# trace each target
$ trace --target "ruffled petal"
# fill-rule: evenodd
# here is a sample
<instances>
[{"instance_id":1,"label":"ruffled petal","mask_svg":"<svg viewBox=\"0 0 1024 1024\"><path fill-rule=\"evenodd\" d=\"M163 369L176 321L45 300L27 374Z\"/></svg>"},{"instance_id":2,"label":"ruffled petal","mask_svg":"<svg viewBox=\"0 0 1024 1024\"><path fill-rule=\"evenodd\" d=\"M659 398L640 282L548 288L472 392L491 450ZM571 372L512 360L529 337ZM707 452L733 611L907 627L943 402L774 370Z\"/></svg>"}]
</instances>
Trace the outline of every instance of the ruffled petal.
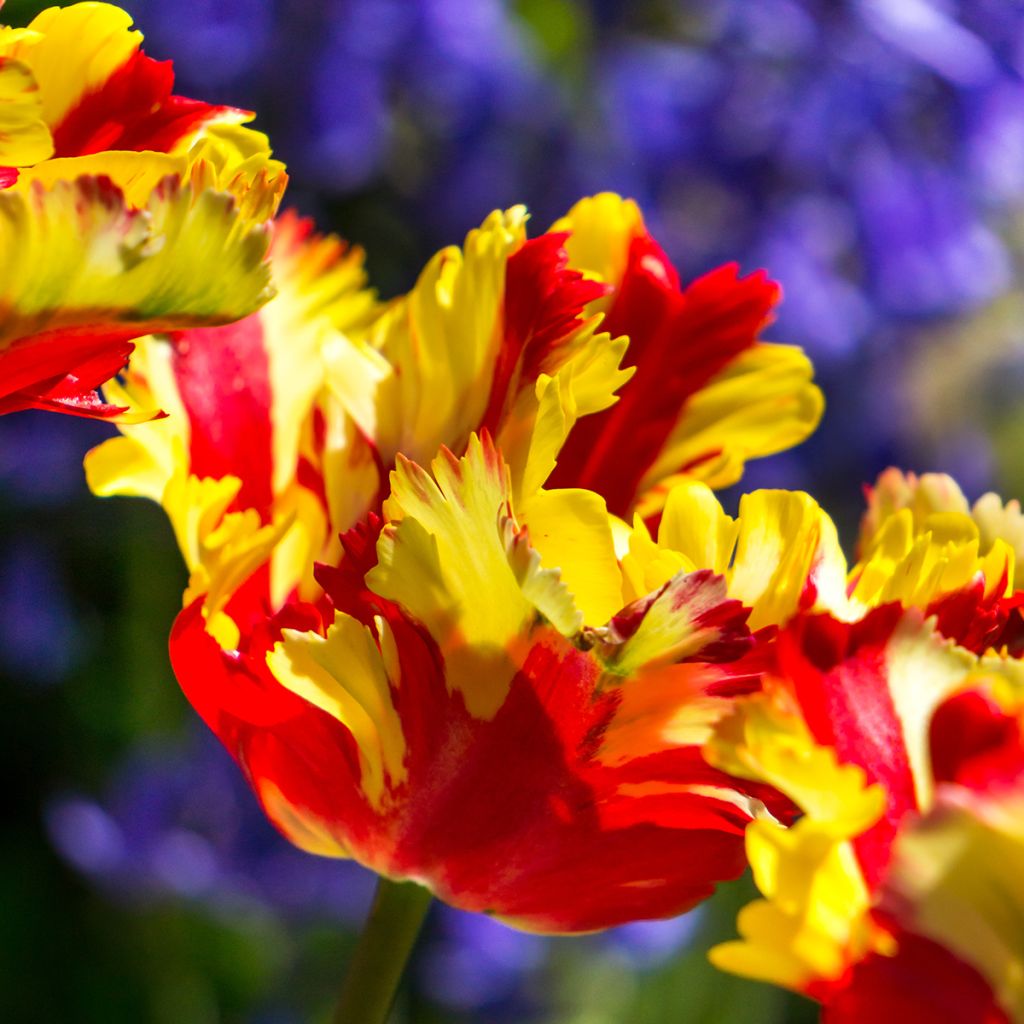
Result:
<instances>
[{"instance_id":1,"label":"ruffled petal","mask_svg":"<svg viewBox=\"0 0 1024 1024\"><path fill-rule=\"evenodd\" d=\"M0 193L0 362L3 372L0 398L17 408L48 400L56 386L67 396L71 382L60 383L70 374L95 386L99 365L115 373L129 350L125 343L140 335L190 324L223 322L243 316L269 298L269 271L264 260L268 240L265 229L240 217L230 196L207 191L195 192L172 177L161 181L142 209L133 208L115 185L105 178L80 178L45 188Z\"/></svg>"}]
</instances>

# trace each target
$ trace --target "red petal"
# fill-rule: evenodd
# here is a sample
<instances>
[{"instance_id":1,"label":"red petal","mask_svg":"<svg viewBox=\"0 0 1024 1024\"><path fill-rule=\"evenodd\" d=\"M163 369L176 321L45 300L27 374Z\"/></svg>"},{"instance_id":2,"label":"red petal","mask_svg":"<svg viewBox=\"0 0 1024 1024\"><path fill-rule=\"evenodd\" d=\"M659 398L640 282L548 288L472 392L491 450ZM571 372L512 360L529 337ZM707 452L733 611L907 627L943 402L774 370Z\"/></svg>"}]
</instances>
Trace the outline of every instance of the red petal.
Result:
<instances>
[{"instance_id":1,"label":"red petal","mask_svg":"<svg viewBox=\"0 0 1024 1024\"><path fill-rule=\"evenodd\" d=\"M178 141L204 124L234 110L172 95L174 76L171 62L159 62L138 51L97 89L84 95L53 130L55 157L81 156L108 150L121 150L169 152Z\"/></svg>"},{"instance_id":2,"label":"red petal","mask_svg":"<svg viewBox=\"0 0 1024 1024\"><path fill-rule=\"evenodd\" d=\"M868 780L882 784L887 798L885 816L856 840L856 852L870 886L879 879L889 859L889 849L904 815L917 807L914 781L902 729L889 689L885 649L903 613L897 604L878 608L858 623L843 623L824 615L802 615L780 633L778 644L779 674L789 682L812 734L818 743L834 747L840 763L857 764L865 770Z\"/></svg>"},{"instance_id":3,"label":"red petal","mask_svg":"<svg viewBox=\"0 0 1024 1024\"><path fill-rule=\"evenodd\" d=\"M619 403L604 411L584 418L574 428L561 453L550 487L580 486L597 491L606 498L610 511L623 516L632 507L642 478L659 453L688 400L743 351L754 344L779 298L780 289L761 272L740 279L735 264L725 265L696 280L680 293L677 277L659 246L646 234L633 240L623 281L603 327L614 336L626 334L630 340L623 366L637 366L637 372L624 388Z\"/></svg>"},{"instance_id":4,"label":"red petal","mask_svg":"<svg viewBox=\"0 0 1024 1024\"><path fill-rule=\"evenodd\" d=\"M0 352L0 400L14 393L41 394L56 386L69 375L87 379L90 387L98 386L115 375L125 363L133 347L129 342L140 334L138 327L122 326L62 329L38 334L16 342Z\"/></svg>"},{"instance_id":5,"label":"red petal","mask_svg":"<svg viewBox=\"0 0 1024 1024\"><path fill-rule=\"evenodd\" d=\"M258 313L232 324L220 327L191 329L173 334L174 364L179 392L189 416L191 431L191 474L218 479L229 474L240 477L243 485L234 503L234 508L256 508L268 522L273 498L273 430L270 373L262 319Z\"/></svg>"},{"instance_id":6,"label":"red petal","mask_svg":"<svg viewBox=\"0 0 1024 1024\"><path fill-rule=\"evenodd\" d=\"M576 931L605 927L631 919L678 914L710 894L716 881L737 876L743 869L742 830L721 803L695 796L645 801L618 788L630 775L602 765L591 757L616 698L597 695L595 662L553 633L544 642L535 643L503 706L491 722L470 719L459 697L447 694L440 671L415 676L413 690L404 674L397 696L410 751L408 797L391 866L401 872L427 876L441 896L464 908L492 912L537 930ZM696 776L677 765L661 779L654 768L671 766L671 758L652 759L643 781L704 780L710 770L702 763Z\"/></svg>"},{"instance_id":7,"label":"red petal","mask_svg":"<svg viewBox=\"0 0 1024 1024\"><path fill-rule=\"evenodd\" d=\"M0 396L0 415L30 408L54 411L95 419L115 419L128 409L103 403L95 389L118 374L135 346L121 337L123 331L104 333L66 331L52 334L23 347L15 346L0 355L0 367L9 372L7 387L11 380L22 380L44 374L44 376ZM54 374L56 367L68 367L67 372Z\"/></svg>"},{"instance_id":8,"label":"red petal","mask_svg":"<svg viewBox=\"0 0 1024 1024\"><path fill-rule=\"evenodd\" d=\"M589 303L607 293L607 286L585 278L579 272L567 269L568 255L564 247L566 233L549 233L527 241L507 262L503 315L504 332L495 367L488 407L481 422L481 430L497 431L502 413L518 391L535 381L559 347L580 325L580 319Z\"/></svg>"},{"instance_id":9,"label":"red petal","mask_svg":"<svg viewBox=\"0 0 1024 1024\"><path fill-rule=\"evenodd\" d=\"M943 947L923 937L901 932L897 936L899 951L894 957L872 954L855 965L836 989L824 995L823 1024L901 1024L1009 1024L1009 1018L998 1006L986 981L975 969L957 958Z\"/></svg>"},{"instance_id":10,"label":"red petal","mask_svg":"<svg viewBox=\"0 0 1024 1024\"><path fill-rule=\"evenodd\" d=\"M951 782L978 790L988 790L995 786L1014 784L1024 779L1024 738L1019 717L1004 712L990 696L978 689L953 696L938 708L932 720L930 734L933 773L937 782Z\"/></svg>"}]
</instances>

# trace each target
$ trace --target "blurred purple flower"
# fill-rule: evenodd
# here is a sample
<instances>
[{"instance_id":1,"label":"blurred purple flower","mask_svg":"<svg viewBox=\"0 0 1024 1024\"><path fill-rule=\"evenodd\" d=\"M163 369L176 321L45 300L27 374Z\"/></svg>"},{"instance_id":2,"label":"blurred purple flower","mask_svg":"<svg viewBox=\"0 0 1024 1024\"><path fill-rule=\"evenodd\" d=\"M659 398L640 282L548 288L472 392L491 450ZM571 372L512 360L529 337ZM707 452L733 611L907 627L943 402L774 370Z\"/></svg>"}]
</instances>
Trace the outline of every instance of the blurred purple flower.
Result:
<instances>
[{"instance_id":1,"label":"blurred purple flower","mask_svg":"<svg viewBox=\"0 0 1024 1024\"><path fill-rule=\"evenodd\" d=\"M273 908L286 915L310 919L325 918L357 924L369 908L373 876L353 863L309 856L288 844L268 824L226 752L212 737L197 728L184 745L142 747L119 766L103 801L72 793L53 799L45 815L51 841L64 858L116 898L146 901L170 896L198 900L213 907L241 902Z\"/></svg>"},{"instance_id":2,"label":"blurred purple flower","mask_svg":"<svg viewBox=\"0 0 1024 1024\"><path fill-rule=\"evenodd\" d=\"M196 728L184 744L142 747L119 766L103 800L70 793L51 800L44 817L51 842L64 859L115 899L143 903L172 898L231 913L244 904L300 921L338 921L357 928L369 908L375 876L352 862L310 856L292 847L270 827L225 751L209 734ZM534 994L554 939L518 932L488 917L438 905L432 914L413 971L426 995L442 1006L486 1020L526 1020L537 1007ZM674 920L629 925L582 941L639 969L656 967L692 940L697 914Z\"/></svg>"},{"instance_id":3,"label":"blurred purple flower","mask_svg":"<svg viewBox=\"0 0 1024 1024\"><path fill-rule=\"evenodd\" d=\"M634 969L651 969L668 961L693 940L702 919L703 911L699 908L681 917L658 921L637 921L612 930L602 940L605 946Z\"/></svg>"},{"instance_id":4,"label":"blurred purple flower","mask_svg":"<svg viewBox=\"0 0 1024 1024\"><path fill-rule=\"evenodd\" d=\"M527 981L538 974L546 959L551 940L546 937L517 932L487 917L445 908L436 917L433 928L426 936L415 966L416 975L423 990L435 1003L459 1012L488 1011L488 1020L526 1020L533 1009L527 990Z\"/></svg>"},{"instance_id":5,"label":"blurred purple flower","mask_svg":"<svg viewBox=\"0 0 1024 1024\"><path fill-rule=\"evenodd\" d=\"M585 938L561 939L519 932L485 916L443 907L435 918L434 927L427 934L415 968L422 988L434 1002L454 1011L481 1013L485 1021L524 1021L541 1011L544 973L553 946L562 941L586 945L599 962L600 957L613 957L637 972L656 968L672 958L693 940L702 915L699 910L678 918L661 921L636 922Z\"/></svg>"},{"instance_id":6,"label":"blurred purple flower","mask_svg":"<svg viewBox=\"0 0 1024 1024\"><path fill-rule=\"evenodd\" d=\"M334 0L321 4L236 0L199 4L186 20L169 0L146 0L138 6L153 49L176 57L183 86L214 73L239 90L235 100L255 107L292 166L298 193L344 196L370 186L394 186L410 202L424 251L456 238L492 207L525 200L544 224L581 193L610 187L636 195L670 253L690 275L733 257L748 265L765 261L787 288L778 333L831 361L852 359L880 322L923 319L971 310L1008 287L1009 259L994 225L1002 209L1020 194L1024 147L1024 6L994 1L884 0L725 0L673 9L652 3L621 5L593 2L571 7L576 41L572 63L544 57L550 15L538 4L524 17L516 5L498 0ZM840 234L829 252L792 218L807 195L816 196ZM227 39L224 59L210 60L212 40Z\"/></svg>"}]
</instances>

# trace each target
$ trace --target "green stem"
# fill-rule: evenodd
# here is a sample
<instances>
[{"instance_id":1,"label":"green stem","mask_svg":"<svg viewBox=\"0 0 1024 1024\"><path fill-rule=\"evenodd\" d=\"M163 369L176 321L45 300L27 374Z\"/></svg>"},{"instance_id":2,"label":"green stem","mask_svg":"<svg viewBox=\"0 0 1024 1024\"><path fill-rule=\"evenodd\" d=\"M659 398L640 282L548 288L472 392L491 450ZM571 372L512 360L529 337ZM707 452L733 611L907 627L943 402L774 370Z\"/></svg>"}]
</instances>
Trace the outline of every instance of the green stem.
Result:
<instances>
[{"instance_id":1,"label":"green stem","mask_svg":"<svg viewBox=\"0 0 1024 1024\"><path fill-rule=\"evenodd\" d=\"M431 901L431 892L413 883L397 883L380 876L371 909L350 964L333 1020L334 1024L385 1024L407 961Z\"/></svg>"}]
</instances>

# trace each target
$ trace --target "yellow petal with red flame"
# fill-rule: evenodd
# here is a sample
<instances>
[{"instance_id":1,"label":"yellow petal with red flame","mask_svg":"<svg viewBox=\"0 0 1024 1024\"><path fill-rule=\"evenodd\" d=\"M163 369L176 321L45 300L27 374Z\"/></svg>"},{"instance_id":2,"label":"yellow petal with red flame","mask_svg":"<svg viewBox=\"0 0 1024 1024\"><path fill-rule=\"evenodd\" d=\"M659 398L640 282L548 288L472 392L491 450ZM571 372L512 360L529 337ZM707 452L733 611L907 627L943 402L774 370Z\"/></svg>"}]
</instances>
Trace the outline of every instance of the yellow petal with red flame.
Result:
<instances>
[{"instance_id":1,"label":"yellow petal with red flame","mask_svg":"<svg viewBox=\"0 0 1024 1024\"><path fill-rule=\"evenodd\" d=\"M389 522L378 545L378 564L367 576L367 584L379 594L395 602L428 628L444 656L449 687L462 693L471 715L491 719L501 706L524 653L519 644L542 615L567 636L577 632L583 621L569 593L554 571L541 569L539 557L531 551L511 512L507 468L491 442L472 436L465 458L457 460L445 450L433 461L433 479L424 469L400 457L384 512Z\"/></svg>"},{"instance_id":2,"label":"yellow petal with red flame","mask_svg":"<svg viewBox=\"0 0 1024 1024\"><path fill-rule=\"evenodd\" d=\"M191 567L201 544L210 545L209 534L227 544L216 558L209 552L206 576L192 582L191 593L218 592L228 601L233 590L269 558L268 602L278 608L298 586L305 593L318 593L312 574L314 562L336 543L336 535L365 515L380 483L375 465L357 489L353 474L338 482L336 472L347 421L324 395L323 348L346 340L343 331L360 332L374 315L376 299L367 288L362 253L333 238L313 235L310 223L287 213L275 225L271 256L277 296L257 313L232 327L216 330L199 329L140 339L123 381L106 387L109 400L164 409L168 416L155 422L123 427L124 436L102 444L85 461L90 486L99 494L140 494L162 503L177 527L177 536ZM232 519L230 530L217 531L218 517L209 529L197 532L205 486L233 478L238 484L218 515ZM310 443L315 418L322 414L325 426L320 445Z\"/></svg>"}]
</instances>

